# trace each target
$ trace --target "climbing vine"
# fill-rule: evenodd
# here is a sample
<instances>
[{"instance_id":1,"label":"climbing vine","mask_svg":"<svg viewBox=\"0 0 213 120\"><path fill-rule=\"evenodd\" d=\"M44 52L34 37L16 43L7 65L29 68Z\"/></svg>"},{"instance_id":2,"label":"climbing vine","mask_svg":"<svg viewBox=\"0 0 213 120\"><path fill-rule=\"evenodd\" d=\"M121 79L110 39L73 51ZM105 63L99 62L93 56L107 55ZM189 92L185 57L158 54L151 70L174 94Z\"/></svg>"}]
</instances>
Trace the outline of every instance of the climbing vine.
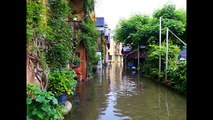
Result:
<instances>
[{"instance_id":1,"label":"climbing vine","mask_svg":"<svg viewBox=\"0 0 213 120\"><path fill-rule=\"evenodd\" d=\"M104 44L106 40L105 35L104 37L104 33L101 38L101 51L102 49L101 55L101 59L104 60L105 56L104 57L105 53L104 55L105 48L104 50Z\"/></svg>"},{"instance_id":2,"label":"climbing vine","mask_svg":"<svg viewBox=\"0 0 213 120\"><path fill-rule=\"evenodd\" d=\"M47 26L46 19L46 14L47 10L45 6L45 1L43 0L27 0L27 26L26 24L27 30L27 55L28 63L27 61L28 70L29 70L35 74L35 76L41 84L42 89L48 88L47 87L48 81L48 77L49 69L46 63L45 50L46 49L45 42L46 42L45 39L47 32L48 34L49 27ZM31 68L29 67L33 67L33 69ZM33 70L34 68L34 71L32 71ZM35 73L33 72L36 71Z\"/></svg>"},{"instance_id":3,"label":"climbing vine","mask_svg":"<svg viewBox=\"0 0 213 120\"><path fill-rule=\"evenodd\" d=\"M99 56L96 54L98 46L98 32L95 26L94 21L93 23L91 19L87 20L89 21L83 21L81 25L81 28L80 39L85 43L87 52L88 52L89 64L89 73L91 76L92 70L95 66L98 60L99 60Z\"/></svg>"},{"instance_id":4,"label":"climbing vine","mask_svg":"<svg viewBox=\"0 0 213 120\"><path fill-rule=\"evenodd\" d=\"M93 10L94 11L95 4L95 0L84 0L83 5L83 9L86 15L90 14Z\"/></svg>"},{"instance_id":5,"label":"climbing vine","mask_svg":"<svg viewBox=\"0 0 213 120\"><path fill-rule=\"evenodd\" d=\"M48 49L47 58L49 66L52 70L65 67L70 62L74 61L78 58L74 53L74 43L76 43L76 42L73 36L73 32L72 23L71 25L68 21L68 19L72 17L71 12L70 13L71 9L69 3L67 0L49 0L48 3L49 10L48 11L49 15L48 24L51 28L51 34L48 38L47 36L48 45Z\"/></svg>"},{"instance_id":6,"label":"climbing vine","mask_svg":"<svg viewBox=\"0 0 213 120\"><path fill-rule=\"evenodd\" d=\"M58 97L60 94L65 93L73 96L77 81L74 80L75 74L74 70L66 69L65 68L70 62L73 63L80 61L80 58L74 53L78 46L80 42L84 42L88 54L90 73L98 58L96 55L98 33L93 22L87 17L81 26L83 31L77 31L74 35L73 24L69 22L72 17L71 13L70 0L27 0L27 60L30 59L26 66L31 66L35 67L31 71L39 81L41 84L41 91L38 87L28 84L29 91L35 91L35 94L28 94L27 102L28 108L27 118L50 119L61 119L61 110L59 106L55 97ZM94 10L94 0L87 0L83 2L85 14L87 15ZM48 87L48 92L46 91Z\"/></svg>"},{"instance_id":7,"label":"climbing vine","mask_svg":"<svg viewBox=\"0 0 213 120\"><path fill-rule=\"evenodd\" d=\"M26 13L27 19L27 23L26 28L27 26L27 51L31 53L35 53L41 48L38 46L36 46L34 42L38 39L42 39L45 32L47 28L45 18L44 16L46 12L46 9L42 1L43 0L30 0L32 1L27 0L27 15Z\"/></svg>"}]
</instances>

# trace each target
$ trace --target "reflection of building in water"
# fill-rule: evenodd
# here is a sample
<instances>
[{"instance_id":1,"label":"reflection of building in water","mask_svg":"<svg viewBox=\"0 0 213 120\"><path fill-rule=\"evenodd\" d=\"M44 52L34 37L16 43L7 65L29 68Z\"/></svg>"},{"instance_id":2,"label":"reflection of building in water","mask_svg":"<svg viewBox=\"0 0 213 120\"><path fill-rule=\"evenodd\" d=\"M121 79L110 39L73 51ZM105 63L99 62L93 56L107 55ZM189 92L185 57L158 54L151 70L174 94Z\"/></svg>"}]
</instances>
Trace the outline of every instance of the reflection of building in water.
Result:
<instances>
[{"instance_id":1,"label":"reflection of building in water","mask_svg":"<svg viewBox=\"0 0 213 120\"><path fill-rule=\"evenodd\" d=\"M106 80L110 79L109 78L109 68L111 64L108 64L104 70L104 72Z\"/></svg>"},{"instance_id":2,"label":"reflection of building in water","mask_svg":"<svg viewBox=\"0 0 213 120\"><path fill-rule=\"evenodd\" d=\"M109 66L107 66L106 69L106 78L108 81L109 77Z\"/></svg>"},{"instance_id":3,"label":"reflection of building in water","mask_svg":"<svg viewBox=\"0 0 213 120\"><path fill-rule=\"evenodd\" d=\"M118 89L122 81L121 78L122 80L122 67L121 63L112 63L110 64L109 73L109 77L110 85L110 89L113 91Z\"/></svg>"},{"instance_id":4,"label":"reflection of building in water","mask_svg":"<svg viewBox=\"0 0 213 120\"><path fill-rule=\"evenodd\" d=\"M99 71L101 69L102 71L102 61L100 56L98 63L97 66L96 66ZM97 55L101 56L101 52L97 52Z\"/></svg>"},{"instance_id":5,"label":"reflection of building in water","mask_svg":"<svg viewBox=\"0 0 213 120\"><path fill-rule=\"evenodd\" d=\"M74 97L74 101L78 103L80 103L86 100L87 96L88 96L86 90L87 92L88 86L87 85L87 81L80 81L82 82L78 82L77 85L76 89L76 93Z\"/></svg>"},{"instance_id":6,"label":"reflection of building in water","mask_svg":"<svg viewBox=\"0 0 213 120\"><path fill-rule=\"evenodd\" d=\"M110 43L109 56L109 62L114 63L119 62L123 62L122 51L121 53L122 49L122 43L116 43L118 42L114 41L112 35L113 37L114 31L111 31L111 35L112 34L110 39Z\"/></svg>"},{"instance_id":7,"label":"reflection of building in water","mask_svg":"<svg viewBox=\"0 0 213 120\"><path fill-rule=\"evenodd\" d=\"M111 81L115 79L115 64L113 63L111 63L111 68L110 66L109 72L110 76L109 74L110 80Z\"/></svg>"},{"instance_id":8,"label":"reflection of building in water","mask_svg":"<svg viewBox=\"0 0 213 120\"><path fill-rule=\"evenodd\" d=\"M104 69L100 68L102 69L99 69L96 71L97 72L92 74L97 74L98 82L101 83L102 81Z\"/></svg>"},{"instance_id":9,"label":"reflection of building in water","mask_svg":"<svg viewBox=\"0 0 213 120\"><path fill-rule=\"evenodd\" d=\"M118 79L119 81L121 77L120 74L120 64L118 63L116 63L115 72L116 78L116 82Z\"/></svg>"}]
</instances>

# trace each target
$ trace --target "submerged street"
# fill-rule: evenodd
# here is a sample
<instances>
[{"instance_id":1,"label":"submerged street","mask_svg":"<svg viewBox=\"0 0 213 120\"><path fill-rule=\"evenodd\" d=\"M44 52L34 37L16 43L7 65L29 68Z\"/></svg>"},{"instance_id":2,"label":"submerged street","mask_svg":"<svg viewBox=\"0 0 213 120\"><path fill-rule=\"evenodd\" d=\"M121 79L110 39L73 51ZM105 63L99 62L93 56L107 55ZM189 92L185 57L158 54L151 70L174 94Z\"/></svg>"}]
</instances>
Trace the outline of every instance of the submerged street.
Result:
<instances>
[{"instance_id":1,"label":"submerged street","mask_svg":"<svg viewBox=\"0 0 213 120\"><path fill-rule=\"evenodd\" d=\"M27 0L26 3L26 90L26 100L27 110L22 119L33 120L186 120L187 72L187 23L186 0L167 0L161 1L151 0L127 1L119 0L114 1L112 0Z\"/></svg>"},{"instance_id":2,"label":"submerged street","mask_svg":"<svg viewBox=\"0 0 213 120\"><path fill-rule=\"evenodd\" d=\"M92 79L85 81L78 82L76 93L71 100L72 104L72 110L68 114L64 116L66 120L186 120L186 98L170 89L158 83L143 77L143 75L138 75L136 70L126 70L121 63L111 63L105 68L97 70Z\"/></svg>"}]
</instances>

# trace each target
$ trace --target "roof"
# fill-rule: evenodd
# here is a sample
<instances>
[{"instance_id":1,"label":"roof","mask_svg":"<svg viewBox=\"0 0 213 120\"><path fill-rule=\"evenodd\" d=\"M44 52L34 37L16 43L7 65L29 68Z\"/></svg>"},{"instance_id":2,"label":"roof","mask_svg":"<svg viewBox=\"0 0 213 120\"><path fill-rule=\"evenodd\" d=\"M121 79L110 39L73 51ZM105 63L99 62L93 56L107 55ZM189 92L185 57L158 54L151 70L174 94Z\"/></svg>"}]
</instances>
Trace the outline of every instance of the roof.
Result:
<instances>
[{"instance_id":1,"label":"roof","mask_svg":"<svg viewBox=\"0 0 213 120\"><path fill-rule=\"evenodd\" d=\"M137 49L128 53L127 54L126 56L129 58L138 58L138 50ZM146 53L142 52L140 52L139 57L142 58L146 58Z\"/></svg>"},{"instance_id":2,"label":"roof","mask_svg":"<svg viewBox=\"0 0 213 120\"><path fill-rule=\"evenodd\" d=\"M104 17L96 17L96 27L104 27Z\"/></svg>"},{"instance_id":3,"label":"roof","mask_svg":"<svg viewBox=\"0 0 213 120\"><path fill-rule=\"evenodd\" d=\"M179 55L184 58L186 58L186 50L182 50L184 51L179 52Z\"/></svg>"}]
</instances>

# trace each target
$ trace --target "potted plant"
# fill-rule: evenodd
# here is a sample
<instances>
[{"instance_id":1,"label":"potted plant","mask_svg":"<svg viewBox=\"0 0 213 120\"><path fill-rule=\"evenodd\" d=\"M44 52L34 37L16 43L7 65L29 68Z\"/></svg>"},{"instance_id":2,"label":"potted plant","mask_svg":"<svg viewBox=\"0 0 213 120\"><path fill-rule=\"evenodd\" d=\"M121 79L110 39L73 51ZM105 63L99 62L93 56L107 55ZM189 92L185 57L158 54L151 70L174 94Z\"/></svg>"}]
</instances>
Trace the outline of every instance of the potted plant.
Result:
<instances>
[{"instance_id":1,"label":"potted plant","mask_svg":"<svg viewBox=\"0 0 213 120\"><path fill-rule=\"evenodd\" d=\"M74 94L74 91L77 84L77 81L74 79L75 75L75 71L68 69L63 69L61 70L55 70L49 74L49 83L48 90L53 92L58 99L58 100L60 104L64 104L64 103L67 99L70 96Z\"/></svg>"}]
</instances>

